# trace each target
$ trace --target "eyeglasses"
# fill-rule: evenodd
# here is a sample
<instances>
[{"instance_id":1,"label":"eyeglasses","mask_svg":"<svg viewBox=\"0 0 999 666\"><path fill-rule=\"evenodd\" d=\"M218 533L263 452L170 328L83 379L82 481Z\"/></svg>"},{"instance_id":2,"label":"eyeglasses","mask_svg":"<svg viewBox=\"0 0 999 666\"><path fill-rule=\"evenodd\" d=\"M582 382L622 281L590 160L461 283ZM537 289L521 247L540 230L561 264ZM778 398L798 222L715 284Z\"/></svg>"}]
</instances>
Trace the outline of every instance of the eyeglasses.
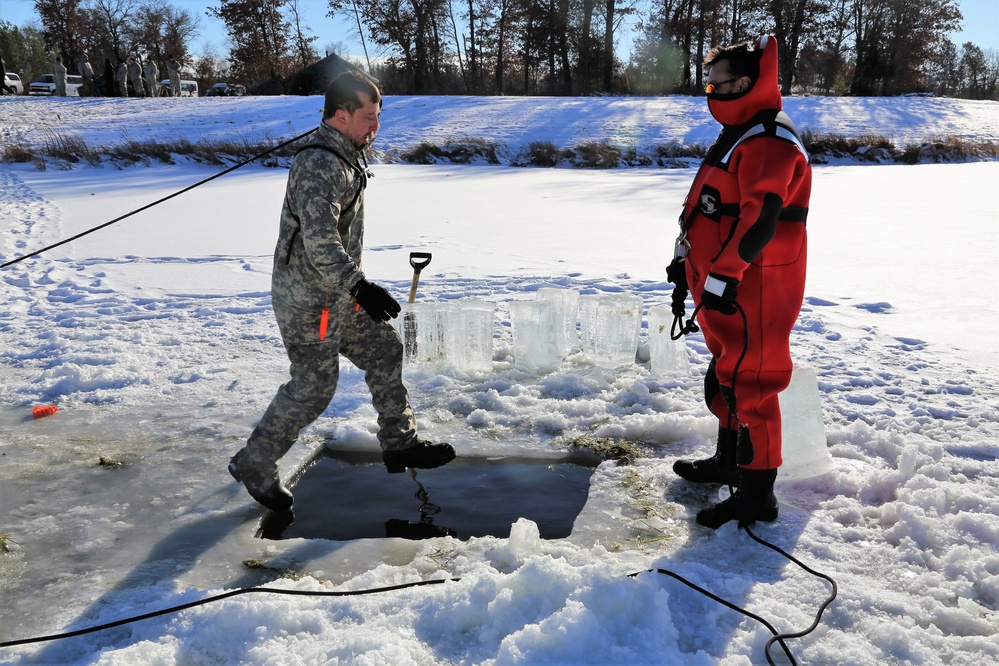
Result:
<instances>
[{"instance_id":1,"label":"eyeglasses","mask_svg":"<svg viewBox=\"0 0 999 666\"><path fill-rule=\"evenodd\" d=\"M714 93L717 88L732 82L736 80L741 77L733 77L723 81L711 83L707 83L704 88L705 92L709 94Z\"/></svg>"}]
</instances>

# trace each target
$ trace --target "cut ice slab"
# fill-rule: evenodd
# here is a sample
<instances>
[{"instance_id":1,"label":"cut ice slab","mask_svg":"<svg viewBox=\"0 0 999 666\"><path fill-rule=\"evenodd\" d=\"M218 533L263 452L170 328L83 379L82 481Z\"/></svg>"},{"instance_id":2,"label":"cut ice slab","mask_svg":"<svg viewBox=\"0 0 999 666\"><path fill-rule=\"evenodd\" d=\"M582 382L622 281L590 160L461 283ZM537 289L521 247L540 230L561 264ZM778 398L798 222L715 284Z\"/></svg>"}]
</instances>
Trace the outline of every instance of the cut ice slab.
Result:
<instances>
[{"instance_id":1,"label":"cut ice slab","mask_svg":"<svg viewBox=\"0 0 999 666\"><path fill-rule=\"evenodd\" d=\"M782 423L782 451L783 463L779 472L779 479L796 479L812 477L832 470L832 459L827 446L823 418L823 414L816 372L813 368L805 366L794 366L789 386L779 394Z\"/></svg>"},{"instance_id":2,"label":"cut ice slab","mask_svg":"<svg viewBox=\"0 0 999 666\"><path fill-rule=\"evenodd\" d=\"M460 299L452 302L429 302L404 304L402 314L394 323L404 340L404 358L407 366L434 369L450 367L463 372L486 372L492 369L495 304L478 299Z\"/></svg>"}]
</instances>

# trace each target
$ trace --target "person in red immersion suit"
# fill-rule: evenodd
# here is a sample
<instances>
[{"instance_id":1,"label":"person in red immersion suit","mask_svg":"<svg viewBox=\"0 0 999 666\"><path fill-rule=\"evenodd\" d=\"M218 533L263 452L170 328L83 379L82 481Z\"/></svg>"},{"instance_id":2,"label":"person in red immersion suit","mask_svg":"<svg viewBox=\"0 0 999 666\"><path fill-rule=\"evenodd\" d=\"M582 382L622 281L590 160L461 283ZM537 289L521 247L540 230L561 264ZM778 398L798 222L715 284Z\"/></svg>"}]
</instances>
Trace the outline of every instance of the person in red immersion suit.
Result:
<instances>
[{"instance_id":1,"label":"person in red immersion suit","mask_svg":"<svg viewBox=\"0 0 999 666\"><path fill-rule=\"evenodd\" d=\"M704 460L678 460L673 469L682 478L697 482L731 484L735 490L727 500L698 512L696 522L714 529L733 519L743 524L758 520L773 521L779 513L773 487L782 458L781 423L778 393L789 385L792 369L789 338L803 300L806 265L806 219L811 185L810 161L791 119L784 113L778 81L777 42L771 35L756 42L712 49L705 60L709 72L705 89L710 113L724 128L698 171L683 207L676 257L667 272L674 289L674 314L681 318L688 288L712 359L705 377L705 400L720 422L716 454Z\"/></svg>"}]
</instances>

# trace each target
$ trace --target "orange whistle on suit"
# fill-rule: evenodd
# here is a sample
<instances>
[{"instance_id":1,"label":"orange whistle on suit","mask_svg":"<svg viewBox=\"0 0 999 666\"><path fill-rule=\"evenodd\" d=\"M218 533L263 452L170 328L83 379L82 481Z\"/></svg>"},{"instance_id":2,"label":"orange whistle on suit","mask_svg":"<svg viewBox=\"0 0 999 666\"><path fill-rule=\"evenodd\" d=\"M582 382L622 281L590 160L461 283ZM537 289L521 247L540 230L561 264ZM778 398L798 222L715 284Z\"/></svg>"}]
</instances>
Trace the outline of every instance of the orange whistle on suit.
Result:
<instances>
[{"instance_id":1,"label":"orange whistle on suit","mask_svg":"<svg viewBox=\"0 0 999 666\"><path fill-rule=\"evenodd\" d=\"M327 333L328 327L329 308L323 308L321 315L320 325L319 332L319 337L321 341L325 339Z\"/></svg>"}]
</instances>

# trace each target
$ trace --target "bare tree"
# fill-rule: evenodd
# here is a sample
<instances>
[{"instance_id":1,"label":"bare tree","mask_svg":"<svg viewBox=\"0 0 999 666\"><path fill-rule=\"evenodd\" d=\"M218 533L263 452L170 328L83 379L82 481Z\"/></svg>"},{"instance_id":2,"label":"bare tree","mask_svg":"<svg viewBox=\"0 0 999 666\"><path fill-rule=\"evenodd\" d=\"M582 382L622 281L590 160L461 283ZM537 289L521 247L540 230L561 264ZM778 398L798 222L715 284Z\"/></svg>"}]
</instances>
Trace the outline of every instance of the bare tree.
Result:
<instances>
[{"instance_id":1,"label":"bare tree","mask_svg":"<svg viewBox=\"0 0 999 666\"><path fill-rule=\"evenodd\" d=\"M302 69L318 59L318 55L312 44L319 38L314 35L310 35L311 31L309 27L303 24L299 6L299 0L289 0L288 7L293 47L292 52L292 61Z\"/></svg>"}]
</instances>

